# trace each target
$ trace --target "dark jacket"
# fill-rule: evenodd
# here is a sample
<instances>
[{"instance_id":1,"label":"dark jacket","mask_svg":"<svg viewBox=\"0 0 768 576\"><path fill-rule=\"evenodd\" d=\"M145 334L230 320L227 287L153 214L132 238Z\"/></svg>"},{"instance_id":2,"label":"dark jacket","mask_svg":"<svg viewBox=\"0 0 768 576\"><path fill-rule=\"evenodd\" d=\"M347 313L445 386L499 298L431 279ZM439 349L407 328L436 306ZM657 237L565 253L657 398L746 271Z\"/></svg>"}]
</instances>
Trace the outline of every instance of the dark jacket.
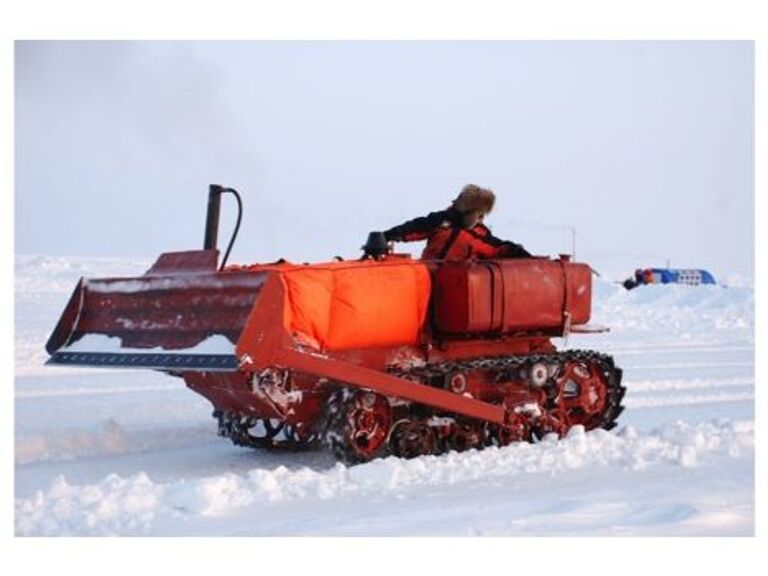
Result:
<instances>
[{"instance_id":1,"label":"dark jacket","mask_svg":"<svg viewBox=\"0 0 768 576\"><path fill-rule=\"evenodd\" d=\"M427 239L427 244L422 255L422 259L462 260L474 257L479 258L508 258L531 257L530 253L518 244L496 238L485 225L480 223L469 229L462 228L462 214L452 208L431 213L424 217L415 218L383 232L387 241L417 241Z\"/></svg>"}]
</instances>

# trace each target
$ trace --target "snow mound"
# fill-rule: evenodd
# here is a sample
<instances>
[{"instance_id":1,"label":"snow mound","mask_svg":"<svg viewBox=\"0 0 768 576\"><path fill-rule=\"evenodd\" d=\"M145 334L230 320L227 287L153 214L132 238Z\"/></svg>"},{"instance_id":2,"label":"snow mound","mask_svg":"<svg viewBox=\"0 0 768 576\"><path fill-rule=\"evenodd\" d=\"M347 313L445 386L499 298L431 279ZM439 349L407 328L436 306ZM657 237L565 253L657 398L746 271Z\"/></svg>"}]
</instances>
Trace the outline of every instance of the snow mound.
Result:
<instances>
[{"instance_id":1,"label":"snow mound","mask_svg":"<svg viewBox=\"0 0 768 576\"><path fill-rule=\"evenodd\" d=\"M39 491L29 498L15 500L16 534L21 535L105 535L148 532L164 518L185 518L226 516L251 508L267 508L277 502L340 499L367 499L384 497L407 497L409 492L473 482L480 479L485 483L514 484L516 478L532 475L563 476L581 470L612 468L638 470L664 466L695 467L710 457L750 458L754 444L754 422L718 420L693 426L680 422L669 424L648 434L640 434L630 426L615 432L598 430L586 433L582 427L575 427L565 439L559 441L551 437L537 444L518 444L505 447L407 460L388 458L353 467L338 464L327 470L315 470L305 467L293 470L280 466L273 469L255 468L243 474L229 473L197 479L182 479L166 483L155 482L144 472L125 478L112 474L96 484L79 486L70 484L61 475L44 491ZM252 510L252 517L259 516L259 510Z\"/></svg>"},{"instance_id":2,"label":"snow mound","mask_svg":"<svg viewBox=\"0 0 768 576\"><path fill-rule=\"evenodd\" d=\"M683 338L702 338L720 331L733 331L751 340L754 329L754 289L750 286L734 286L728 287L717 285L688 286L684 285L647 285L628 291L620 286L599 280L594 283L592 323L610 326L613 331L652 332L661 328L667 333L673 333Z\"/></svg>"}]
</instances>

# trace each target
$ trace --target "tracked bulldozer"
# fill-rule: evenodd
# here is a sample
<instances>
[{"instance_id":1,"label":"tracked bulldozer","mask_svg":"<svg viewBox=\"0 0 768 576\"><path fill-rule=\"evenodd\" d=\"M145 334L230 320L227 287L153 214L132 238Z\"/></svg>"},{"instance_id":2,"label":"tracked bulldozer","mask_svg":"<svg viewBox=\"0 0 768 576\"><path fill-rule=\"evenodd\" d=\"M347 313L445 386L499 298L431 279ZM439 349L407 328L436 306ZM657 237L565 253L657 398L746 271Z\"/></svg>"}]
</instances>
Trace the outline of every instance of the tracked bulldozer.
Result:
<instances>
[{"instance_id":1,"label":"tracked bulldozer","mask_svg":"<svg viewBox=\"0 0 768 576\"><path fill-rule=\"evenodd\" d=\"M557 351L552 339L602 329L590 327L592 276L590 267L564 256L452 262L416 260L384 248L354 260L299 265L284 261L266 264L232 265L226 264L240 224L243 204L235 189L210 186L203 250L163 253L142 277L81 278L47 344L48 364L158 370L178 378L211 402L219 433L241 446L271 449L309 449L325 446L342 462L357 463L388 455L406 458L537 440L552 434L562 437L573 427L612 429L622 409L622 373L610 356L594 351ZM221 263L217 242L221 197L231 192L239 206L237 225Z\"/></svg>"}]
</instances>

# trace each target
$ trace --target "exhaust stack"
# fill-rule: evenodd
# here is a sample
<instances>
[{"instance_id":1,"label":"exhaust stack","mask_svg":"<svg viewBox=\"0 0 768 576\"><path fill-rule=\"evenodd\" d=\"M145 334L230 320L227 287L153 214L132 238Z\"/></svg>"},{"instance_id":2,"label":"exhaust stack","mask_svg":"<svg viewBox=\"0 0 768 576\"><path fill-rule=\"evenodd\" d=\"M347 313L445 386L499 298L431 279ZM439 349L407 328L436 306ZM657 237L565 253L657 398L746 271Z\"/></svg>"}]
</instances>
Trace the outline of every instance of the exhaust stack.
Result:
<instances>
[{"instance_id":1,"label":"exhaust stack","mask_svg":"<svg viewBox=\"0 0 768 576\"><path fill-rule=\"evenodd\" d=\"M205 227L204 250L215 250L217 247L217 242L220 214L221 195L224 191L224 187L212 183L209 187L209 193L206 222Z\"/></svg>"}]
</instances>

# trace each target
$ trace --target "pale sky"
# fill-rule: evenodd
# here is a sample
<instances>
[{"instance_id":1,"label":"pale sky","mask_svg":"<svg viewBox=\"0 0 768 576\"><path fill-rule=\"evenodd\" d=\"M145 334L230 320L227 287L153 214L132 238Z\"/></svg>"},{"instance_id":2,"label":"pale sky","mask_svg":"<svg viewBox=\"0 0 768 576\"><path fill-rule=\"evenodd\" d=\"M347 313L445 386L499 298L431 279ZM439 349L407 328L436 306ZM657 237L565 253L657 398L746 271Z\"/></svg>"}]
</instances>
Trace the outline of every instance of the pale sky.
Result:
<instances>
[{"instance_id":1,"label":"pale sky","mask_svg":"<svg viewBox=\"0 0 768 576\"><path fill-rule=\"evenodd\" d=\"M519 242L538 255L571 251L571 229L575 229L577 258L611 274L630 273L637 266L665 265L708 268L716 274L754 274L754 59L752 42L532 42L528 41L480 42L17 42L15 62L16 252L52 255L154 257L164 251L201 248L209 182L236 187L244 197L245 215L231 262L327 260L335 255L355 258L369 231L384 229L448 205L466 182L493 188L498 205L486 222L497 236ZM225 197L220 245L225 247L236 207ZM417 255L421 246L400 246Z\"/></svg>"}]
</instances>

